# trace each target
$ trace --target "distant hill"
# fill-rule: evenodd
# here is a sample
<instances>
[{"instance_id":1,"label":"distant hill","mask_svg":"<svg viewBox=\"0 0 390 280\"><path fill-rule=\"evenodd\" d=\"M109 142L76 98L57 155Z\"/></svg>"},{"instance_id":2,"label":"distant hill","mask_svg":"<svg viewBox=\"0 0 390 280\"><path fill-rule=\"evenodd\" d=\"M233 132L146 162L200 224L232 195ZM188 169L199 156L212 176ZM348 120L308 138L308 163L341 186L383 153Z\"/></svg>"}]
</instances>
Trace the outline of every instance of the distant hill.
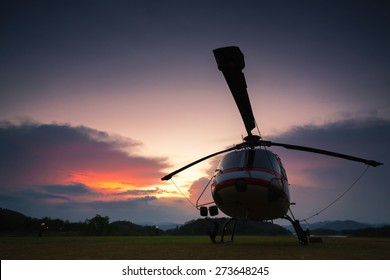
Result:
<instances>
[{"instance_id":1,"label":"distant hill","mask_svg":"<svg viewBox=\"0 0 390 280\"><path fill-rule=\"evenodd\" d=\"M373 225L365 223L362 223L350 220L346 220L344 221L326 221L314 223L310 224L302 223L301 224L303 228L308 228L312 231L313 230L323 229L324 230L338 231L349 230L356 230L365 228L370 227L380 227L384 226L383 224L379 225ZM289 225L285 227L291 231L294 231L293 226Z\"/></svg>"},{"instance_id":2,"label":"distant hill","mask_svg":"<svg viewBox=\"0 0 390 280\"><path fill-rule=\"evenodd\" d=\"M18 212L12 210L0 208L0 232L3 233L12 234L16 234L33 231L34 226L35 228L34 222L32 219Z\"/></svg>"},{"instance_id":3,"label":"distant hill","mask_svg":"<svg viewBox=\"0 0 390 280\"><path fill-rule=\"evenodd\" d=\"M353 236L358 236L365 237L369 236L370 237L390 237L390 225L385 226L373 228L371 227L362 229L354 230L348 230L342 231L342 234Z\"/></svg>"},{"instance_id":4,"label":"distant hill","mask_svg":"<svg viewBox=\"0 0 390 280\"><path fill-rule=\"evenodd\" d=\"M220 235L224 224L228 218L202 218L187 222L183 225L167 222L150 225L140 225L127 221L116 221L108 223L110 217L103 217L97 214L95 218L88 219L84 222L79 222L75 223L58 219L53 219L45 217L40 219L32 218L18 212L7 209L0 208L0 235L41 235L41 231L43 236L50 235L60 236L69 235L96 235L96 219L107 219L104 229L99 231L101 235L190 235L207 235L209 231L215 229L215 225L219 224L219 230L218 235ZM349 220L344 221L330 221L311 224L307 225L312 235L341 235L354 236L377 237L390 237L390 225L371 225ZM290 235L294 230L290 227L284 227L268 222L242 221L238 221L236 228L236 235ZM232 230L230 226L227 235ZM307 226L303 224L304 230Z\"/></svg>"},{"instance_id":5,"label":"distant hill","mask_svg":"<svg viewBox=\"0 0 390 280\"><path fill-rule=\"evenodd\" d=\"M23 214L22 213L7 209L3 208L0 208L0 220L1 222L5 222L15 220L24 219L28 217Z\"/></svg>"},{"instance_id":6,"label":"distant hill","mask_svg":"<svg viewBox=\"0 0 390 280\"><path fill-rule=\"evenodd\" d=\"M339 231L342 230L355 230L365 228L371 226L368 224L362 223L350 220L347 220L343 221L330 221L320 222L312 224L309 225L309 228L314 230L319 228Z\"/></svg>"},{"instance_id":7,"label":"distant hill","mask_svg":"<svg viewBox=\"0 0 390 280\"><path fill-rule=\"evenodd\" d=\"M311 234L316 235L335 235L354 236L377 237L390 237L390 226L385 224L372 224L362 223L350 220L343 221L329 221L319 222L311 224L301 224L304 229L308 228ZM287 226L286 228L293 232L292 226Z\"/></svg>"}]
</instances>

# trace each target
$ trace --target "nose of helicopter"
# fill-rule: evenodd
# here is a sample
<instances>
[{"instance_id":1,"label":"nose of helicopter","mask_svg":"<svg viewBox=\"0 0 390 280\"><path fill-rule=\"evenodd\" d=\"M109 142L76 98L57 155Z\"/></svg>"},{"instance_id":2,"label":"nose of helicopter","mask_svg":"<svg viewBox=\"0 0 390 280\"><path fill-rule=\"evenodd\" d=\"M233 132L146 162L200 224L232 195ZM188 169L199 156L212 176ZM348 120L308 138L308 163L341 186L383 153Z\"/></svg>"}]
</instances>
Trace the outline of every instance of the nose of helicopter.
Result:
<instances>
[{"instance_id":1,"label":"nose of helicopter","mask_svg":"<svg viewBox=\"0 0 390 280\"><path fill-rule=\"evenodd\" d=\"M286 194L283 182L281 179L268 174L268 178L255 178L251 176L227 179L226 176L219 176L213 183L212 188L212 195L215 202L219 209L224 213L232 217L247 219L263 220L279 218L286 214L289 206L289 200L288 191ZM220 178L225 177L225 179Z\"/></svg>"}]
</instances>

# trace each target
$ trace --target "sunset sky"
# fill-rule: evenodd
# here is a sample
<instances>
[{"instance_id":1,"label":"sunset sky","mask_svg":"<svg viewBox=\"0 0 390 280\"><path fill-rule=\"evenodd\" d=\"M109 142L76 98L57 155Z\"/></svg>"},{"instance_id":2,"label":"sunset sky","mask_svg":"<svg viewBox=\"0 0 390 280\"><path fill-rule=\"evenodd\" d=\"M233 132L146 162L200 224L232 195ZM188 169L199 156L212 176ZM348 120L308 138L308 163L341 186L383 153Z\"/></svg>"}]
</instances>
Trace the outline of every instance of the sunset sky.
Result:
<instances>
[{"instance_id":1,"label":"sunset sky","mask_svg":"<svg viewBox=\"0 0 390 280\"><path fill-rule=\"evenodd\" d=\"M170 221L180 223L200 217L197 210L184 198L172 182L161 182L162 176L194 160L241 142L245 127L221 72L217 68L212 50L224 46L239 46L245 56L246 66L244 70L254 114L262 137L268 140L327 149L383 162L383 166L368 169L363 178L340 201L308 222L348 219L373 223L390 223L390 185L387 176L390 170L390 5L385 1L81 1L6 1L0 3L0 206L34 217L48 217L82 221L98 214L110 217L110 221L127 220L138 223ZM365 168L364 164L278 148L272 148L282 159L288 173L294 214L299 219L304 219L321 210L351 186ZM213 158L174 177L175 183L193 203L212 174L219 158Z\"/></svg>"}]
</instances>

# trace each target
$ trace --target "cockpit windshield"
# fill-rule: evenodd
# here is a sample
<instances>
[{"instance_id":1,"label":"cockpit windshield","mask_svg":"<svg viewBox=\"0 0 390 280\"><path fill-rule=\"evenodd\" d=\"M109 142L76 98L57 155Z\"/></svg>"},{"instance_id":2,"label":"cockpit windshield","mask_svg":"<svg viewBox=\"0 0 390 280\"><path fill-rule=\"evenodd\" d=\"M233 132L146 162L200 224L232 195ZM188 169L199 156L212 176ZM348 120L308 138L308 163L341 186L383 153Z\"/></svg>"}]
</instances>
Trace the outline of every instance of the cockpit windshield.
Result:
<instances>
[{"instance_id":1,"label":"cockpit windshield","mask_svg":"<svg viewBox=\"0 0 390 280\"><path fill-rule=\"evenodd\" d=\"M218 170L225 171L229 169L238 168L262 168L275 171L280 174L281 172L281 168L278 160L275 154L267 150L259 149L253 149L249 150L241 150L232 152L224 156L219 165Z\"/></svg>"},{"instance_id":2,"label":"cockpit windshield","mask_svg":"<svg viewBox=\"0 0 390 280\"><path fill-rule=\"evenodd\" d=\"M226 170L236 168L242 168L243 166L243 155L242 151L235 151L225 155L221 161L219 165L218 169L223 171Z\"/></svg>"}]
</instances>

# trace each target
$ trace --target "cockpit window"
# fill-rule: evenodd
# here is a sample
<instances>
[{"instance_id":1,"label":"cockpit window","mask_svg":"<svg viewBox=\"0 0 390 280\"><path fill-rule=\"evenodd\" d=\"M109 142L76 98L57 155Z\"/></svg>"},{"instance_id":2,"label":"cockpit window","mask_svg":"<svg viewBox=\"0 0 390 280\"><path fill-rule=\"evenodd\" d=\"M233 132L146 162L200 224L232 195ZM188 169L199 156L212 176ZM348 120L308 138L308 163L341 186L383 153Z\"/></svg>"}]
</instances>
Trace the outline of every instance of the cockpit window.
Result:
<instances>
[{"instance_id":1,"label":"cockpit window","mask_svg":"<svg viewBox=\"0 0 390 280\"><path fill-rule=\"evenodd\" d=\"M258 149L252 150L243 150L232 152L224 156L222 160L219 165L218 169L222 171L229 169L236 168L245 168L243 167L252 168L262 168L275 171L280 174L281 172L281 168L279 163L275 155L271 152L266 150Z\"/></svg>"},{"instance_id":2,"label":"cockpit window","mask_svg":"<svg viewBox=\"0 0 390 280\"><path fill-rule=\"evenodd\" d=\"M222 160L219 165L218 169L223 170L221 171L233 168L239 168L243 167L243 162L242 156L243 158L243 153L240 151L234 151L236 152L232 152L224 156Z\"/></svg>"},{"instance_id":3,"label":"cockpit window","mask_svg":"<svg viewBox=\"0 0 390 280\"><path fill-rule=\"evenodd\" d=\"M255 150L256 152L255 158L254 160L253 167L258 168L263 168L276 171L276 172L280 174L281 173L280 166L275 156L272 152L265 150Z\"/></svg>"}]
</instances>

